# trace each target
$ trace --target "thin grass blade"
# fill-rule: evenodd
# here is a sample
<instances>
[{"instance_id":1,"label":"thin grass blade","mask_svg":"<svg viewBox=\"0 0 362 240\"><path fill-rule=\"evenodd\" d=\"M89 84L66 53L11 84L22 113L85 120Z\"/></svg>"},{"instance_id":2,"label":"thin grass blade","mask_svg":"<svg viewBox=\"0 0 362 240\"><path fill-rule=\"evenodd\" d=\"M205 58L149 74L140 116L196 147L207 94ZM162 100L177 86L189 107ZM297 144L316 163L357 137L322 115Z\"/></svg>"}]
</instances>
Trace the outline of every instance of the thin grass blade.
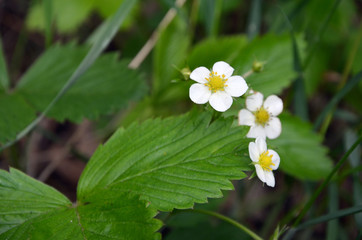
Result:
<instances>
[{"instance_id":1,"label":"thin grass blade","mask_svg":"<svg viewBox=\"0 0 362 240\"><path fill-rule=\"evenodd\" d=\"M362 205L358 205L353 207L341 210L336 211L332 213L316 218L305 222L297 227L289 229L287 233L283 238L283 240L288 240L293 239L294 235L300 230L308 228L314 225L330 221L336 219L346 216L359 213L362 212Z\"/></svg>"},{"instance_id":2,"label":"thin grass blade","mask_svg":"<svg viewBox=\"0 0 362 240\"><path fill-rule=\"evenodd\" d=\"M331 110L336 106L341 99L359 83L362 78L362 71L361 71L357 74L348 82L346 84L332 99L329 103L320 114L315 122L314 126L314 130L318 130L321 125L323 121Z\"/></svg>"},{"instance_id":3,"label":"thin grass blade","mask_svg":"<svg viewBox=\"0 0 362 240\"><path fill-rule=\"evenodd\" d=\"M329 213L331 214L335 213L338 209L339 202L338 199L338 189L336 183L332 183L328 188L328 195ZM338 235L339 229L338 231L339 227L338 219L333 219L328 222L327 229L327 239L332 240L336 240Z\"/></svg>"},{"instance_id":4,"label":"thin grass blade","mask_svg":"<svg viewBox=\"0 0 362 240\"><path fill-rule=\"evenodd\" d=\"M362 187L360 179L360 173L362 170L362 169L356 172L352 172L353 186L353 201L355 205L356 205L362 202ZM351 154L349 158L349 162L353 170L354 169L362 168L361 161L361 154L362 150L360 144ZM356 140L358 137L357 133L351 130L347 130L344 137L344 141L345 149L349 149ZM359 213L354 215L356 222L356 223L359 229L362 229L362 213Z\"/></svg>"},{"instance_id":5,"label":"thin grass blade","mask_svg":"<svg viewBox=\"0 0 362 240\"><path fill-rule=\"evenodd\" d=\"M351 147L339 161L328 176L313 194L302 210L293 224L293 228L294 227L298 226L300 222L311 207L324 188L327 186L334 175L339 169L354 150L361 142L362 140L362 136L360 136L354 143Z\"/></svg>"},{"instance_id":6,"label":"thin grass blade","mask_svg":"<svg viewBox=\"0 0 362 240\"><path fill-rule=\"evenodd\" d=\"M297 227L297 230L299 230L307 228L313 225L329 221L340 218L346 216L362 212L362 205L358 205L353 207L341 210L336 211L332 213L316 218L305 222Z\"/></svg>"}]
</instances>

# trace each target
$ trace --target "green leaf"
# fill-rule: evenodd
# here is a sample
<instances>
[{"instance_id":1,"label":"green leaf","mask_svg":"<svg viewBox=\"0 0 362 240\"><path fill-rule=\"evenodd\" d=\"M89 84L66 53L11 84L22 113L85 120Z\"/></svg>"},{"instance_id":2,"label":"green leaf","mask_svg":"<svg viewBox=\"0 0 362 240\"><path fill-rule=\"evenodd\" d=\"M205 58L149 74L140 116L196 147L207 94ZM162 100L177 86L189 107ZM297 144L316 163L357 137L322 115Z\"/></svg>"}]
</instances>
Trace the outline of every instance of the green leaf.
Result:
<instances>
[{"instance_id":1,"label":"green leaf","mask_svg":"<svg viewBox=\"0 0 362 240\"><path fill-rule=\"evenodd\" d=\"M229 36L217 38L209 38L197 44L193 49L188 59L188 63L191 69L192 70L200 66L204 66L211 69L214 63L218 61L224 61L230 63L239 55L241 50L247 45L247 38L243 35L232 35L234 36ZM234 66L234 68L238 68L238 66Z\"/></svg>"},{"instance_id":2,"label":"green leaf","mask_svg":"<svg viewBox=\"0 0 362 240\"><path fill-rule=\"evenodd\" d=\"M241 170L249 169L250 160L244 156L249 141L245 137L248 128L240 127L231 127L232 119L218 119L210 124L211 117L209 113L200 114L195 111L179 117L172 117L164 120L156 119L147 121L140 125L136 124L131 125L127 130L119 129L104 146L98 148L88 164L81 177L78 188L78 197L81 202L92 192L96 192L102 189L111 189L115 191L131 191L141 196L159 210L168 211L174 208L191 208L195 202L206 203L208 197L222 197L220 189L227 190L233 189L230 179L240 179L246 176Z\"/></svg>"},{"instance_id":3,"label":"green leaf","mask_svg":"<svg viewBox=\"0 0 362 240\"><path fill-rule=\"evenodd\" d=\"M125 0L109 0L105 1L85 0L79 0L75 1L71 0L52 0L54 20L54 24L56 29L61 33L70 33L74 32L77 28L81 27L82 23L86 21L89 17L93 11L97 11L101 17L106 18L112 15L116 12L118 8ZM44 4L42 1L38 1L38 2L30 7L28 15L26 21L27 27L32 30L37 30L41 31L45 29L47 24L44 20ZM123 27L129 26L132 22L137 13L139 8L138 7L133 9L131 14L126 18L125 23Z\"/></svg>"},{"instance_id":4,"label":"green leaf","mask_svg":"<svg viewBox=\"0 0 362 240\"><path fill-rule=\"evenodd\" d=\"M154 50L153 61L154 62L153 66L154 72L153 91L157 93L165 89L170 85L171 81L175 79L180 74L176 69L183 66L183 62L186 58L186 53L190 43L190 38L188 32L186 23L179 17L177 15L167 28L162 32Z\"/></svg>"},{"instance_id":5,"label":"green leaf","mask_svg":"<svg viewBox=\"0 0 362 240\"><path fill-rule=\"evenodd\" d=\"M83 21L87 19L92 10L93 6L92 1L86 0L76 0L78 1L70 0L52 0L53 8L54 20L56 28L62 33L69 33L77 29L81 25ZM26 22L28 28L36 30L43 30L46 26L42 2L38 1L38 3L32 6L29 11Z\"/></svg>"},{"instance_id":6,"label":"green leaf","mask_svg":"<svg viewBox=\"0 0 362 240\"><path fill-rule=\"evenodd\" d=\"M27 126L21 132L17 134L15 139L1 146L0 151L5 148L11 145L23 137L37 125L40 121L52 108L67 91L77 82L78 78L84 74L92 65L100 55L101 53L106 47L114 36L123 22L125 18L129 13L132 8L137 1L138 0L128 0L121 5L118 9L116 13L106 23L102 28L102 37L97 38L89 51L82 61L76 69L68 80L60 90L54 98L47 106L40 116L38 117Z\"/></svg>"},{"instance_id":7,"label":"green leaf","mask_svg":"<svg viewBox=\"0 0 362 240\"><path fill-rule=\"evenodd\" d=\"M82 205L77 204L73 205L65 196L48 186L29 177L17 170L11 168L10 173L0 170L0 239L73 239L77 240L92 239L153 239L160 234L154 232L161 227L161 222L153 218L156 214L155 210L146 206L145 202L139 201L138 197L125 193L105 191L98 192L86 199L86 203Z\"/></svg>"},{"instance_id":8,"label":"green leaf","mask_svg":"<svg viewBox=\"0 0 362 240\"><path fill-rule=\"evenodd\" d=\"M229 63L236 69L236 74L243 74L251 70L253 62L257 60L265 63L263 71L251 74L246 80L252 89L261 92L266 96L279 93L286 87L290 85L292 81L296 76L296 74L293 69L293 56L291 39L289 35L284 35L278 36L270 34L256 38L241 50L238 55L237 58ZM304 49L304 42L299 38L297 38L297 42L300 49Z\"/></svg>"},{"instance_id":9,"label":"green leaf","mask_svg":"<svg viewBox=\"0 0 362 240\"><path fill-rule=\"evenodd\" d=\"M279 153L281 160L281 169L287 173L301 179L318 180L326 177L332 169L332 162L327 156L327 148L321 145L322 137L313 132L310 124L290 115L285 113L280 116L280 119L282 123L282 133L278 138L270 141L271 148Z\"/></svg>"},{"instance_id":10,"label":"green leaf","mask_svg":"<svg viewBox=\"0 0 362 240\"><path fill-rule=\"evenodd\" d=\"M4 92L3 91L8 89L9 85L9 78L6 63L4 54L1 40L0 38L0 92Z\"/></svg>"},{"instance_id":11,"label":"green leaf","mask_svg":"<svg viewBox=\"0 0 362 240\"><path fill-rule=\"evenodd\" d=\"M0 143L4 143L15 138L17 134L35 119L35 110L26 103L22 97L17 94L12 95L8 95L0 93Z\"/></svg>"},{"instance_id":12,"label":"green leaf","mask_svg":"<svg viewBox=\"0 0 362 240\"><path fill-rule=\"evenodd\" d=\"M0 233L3 233L15 228L25 222L30 221L35 218L50 211L54 211L60 208L66 207L71 205L71 202L63 195L52 188L34 179L27 176L21 172L15 169L10 169L10 173L0 169Z\"/></svg>"},{"instance_id":13,"label":"green leaf","mask_svg":"<svg viewBox=\"0 0 362 240\"><path fill-rule=\"evenodd\" d=\"M148 206L148 203L139 200L139 197L133 196L124 192L115 192L108 190L97 192L95 194L85 199L86 201L85 205L78 206L76 210L80 220L80 223L84 229L84 234L87 239L138 239L156 239L154 238L160 234L154 232L161 228L162 223L158 220L152 218L157 214L156 210Z\"/></svg>"},{"instance_id":14,"label":"green leaf","mask_svg":"<svg viewBox=\"0 0 362 240\"><path fill-rule=\"evenodd\" d=\"M145 82L139 73L133 70L128 69L126 61L117 61L117 54L105 54L96 60L94 64L60 100L54 106L47 115L61 121L67 119L72 121L79 122L84 118L95 119L101 114L106 114L118 110L126 105L129 101L138 99L145 94L146 87ZM62 88L86 54L87 49L83 47L79 47L72 45L65 46L56 46L50 49L41 57L37 61L24 76L18 86L18 91L35 107L37 111L43 111Z\"/></svg>"}]
</instances>

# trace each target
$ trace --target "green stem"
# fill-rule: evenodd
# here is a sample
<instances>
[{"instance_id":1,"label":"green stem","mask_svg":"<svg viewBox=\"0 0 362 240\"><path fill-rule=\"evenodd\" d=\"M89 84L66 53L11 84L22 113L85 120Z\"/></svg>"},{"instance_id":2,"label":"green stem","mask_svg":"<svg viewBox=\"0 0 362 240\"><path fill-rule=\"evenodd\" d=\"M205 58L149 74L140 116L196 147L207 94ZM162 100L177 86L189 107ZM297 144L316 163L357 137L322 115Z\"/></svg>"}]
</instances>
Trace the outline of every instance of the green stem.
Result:
<instances>
[{"instance_id":1,"label":"green stem","mask_svg":"<svg viewBox=\"0 0 362 240\"><path fill-rule=\"evenodd\" d=\"M250 76L250 75L254 73L254 72L252 69L248 71L241 76L245 79Z\"/></svg>"},{"instance_id":2,"label":"green stem","mask_svg":"<svg viewBox=\"0 0 362 240\"><path fill-rule=\"evenodd\" d=\"M342 158L336 165L328 176L324 181L318 188L314 193L307 203L298 216L293 225L293 227L299 226L298 225L308 211L315 201L322 191L328 184L334 175L347 159L348 157L353 151L360 143L362 140L362 136L360 136L352 146Z\"/></svg>"},{"instance_id":3,"label":"green stem","mask_svg":"<svg viewBox=\"0 0 362 240\"><path fill-rule=\"evenodd\" d=\"M221 220L231 224L248 234L251 237L256 240L262 240L262 238L248 228L234 220L230 218L215 212L210 211L206 210L198 209L187 209L189 210L184 210L186 211L195 212L211 216L218 218Z\"/></svg>"}]
</instances>

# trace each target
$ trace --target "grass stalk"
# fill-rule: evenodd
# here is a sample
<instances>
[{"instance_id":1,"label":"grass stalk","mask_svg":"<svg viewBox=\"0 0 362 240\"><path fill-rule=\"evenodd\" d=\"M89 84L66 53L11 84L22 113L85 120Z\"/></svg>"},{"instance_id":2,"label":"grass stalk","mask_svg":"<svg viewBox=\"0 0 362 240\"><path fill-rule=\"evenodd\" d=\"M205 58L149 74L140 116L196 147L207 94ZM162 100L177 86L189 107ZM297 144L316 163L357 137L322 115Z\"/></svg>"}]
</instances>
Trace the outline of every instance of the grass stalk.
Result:
<instances>
[{"instance_id":1,"label":"grass stalk","mask_svg":"<svg viewBox=\"0 0 362 240\"><path fill-rule=\"evenodd\" d=\"M305 215L314 203L322 191L329 183L334 175L344 163L347 159L348 157L353 151L360 143L362 140L362 136L360 136L346 153L339 161L328 176L327 177L313 194L302 210L293 224L293 227L297 227Z\"/></svg>"}]
</instances>

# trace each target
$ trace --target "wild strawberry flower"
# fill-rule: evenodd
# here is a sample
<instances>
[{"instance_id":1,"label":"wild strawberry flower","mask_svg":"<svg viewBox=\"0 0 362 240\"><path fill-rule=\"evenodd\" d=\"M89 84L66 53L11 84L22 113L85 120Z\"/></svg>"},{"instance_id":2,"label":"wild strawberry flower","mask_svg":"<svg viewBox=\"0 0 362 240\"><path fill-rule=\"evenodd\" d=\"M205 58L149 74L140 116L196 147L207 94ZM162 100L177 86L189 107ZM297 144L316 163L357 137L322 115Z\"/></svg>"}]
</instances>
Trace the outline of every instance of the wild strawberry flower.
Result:
<instances>
[{"instance_id":1,"label":"wild strawberry flower","mask_svg":"<svg viewBox=\"0 0 362 240\"><path fill-rule=\"evenodd\" d=\"M249 155L255 167L257 176L260 180L268 185L268 186L273 187L275 186L275 179L272 170L276 170L279 166L280 162L280 158L277 152L273 150L267 149L267 144L264 138L259 137L253 142L249 142Z\"/></svg>"},{"instance_id":2,"label":"wild strawberry flower","mask_svg":"<svg viewBox=\"0 0 362 240\"><path fill-rule=\"evenodd\" d=\"M247 91L248 87L244 79L240 76L232 76L234 69L228 63L221 61L214 63L211 73L206 67L199 67L192 71L190 75L191 79L197 82L190 87L189 94L190 98L194 103L199 104L204 104L208 102L215 110L220 112L224 112L230 108L233 101L232 97L240 97Z\"/></svg>"},{"instance_id":3,"label":"wild strawberry flower","mask_svg":"<svg viewBox=\"0 0 362 240\"><path fill-rule=\"evenodd\" d=\"M265 138L274 139L278 137L281 133L281 122L277 116L282 112L283 108L283 103L281 99L275 95L272 95L266 98L263 103L263 95L259 92L255 92L251 91L252 94L246 98L246 109L241 109L238 115L238 121L239 125L246 125L251 127L247 135L248 138L252 138L261 137Z\"/></svg>"}]
</instances>

